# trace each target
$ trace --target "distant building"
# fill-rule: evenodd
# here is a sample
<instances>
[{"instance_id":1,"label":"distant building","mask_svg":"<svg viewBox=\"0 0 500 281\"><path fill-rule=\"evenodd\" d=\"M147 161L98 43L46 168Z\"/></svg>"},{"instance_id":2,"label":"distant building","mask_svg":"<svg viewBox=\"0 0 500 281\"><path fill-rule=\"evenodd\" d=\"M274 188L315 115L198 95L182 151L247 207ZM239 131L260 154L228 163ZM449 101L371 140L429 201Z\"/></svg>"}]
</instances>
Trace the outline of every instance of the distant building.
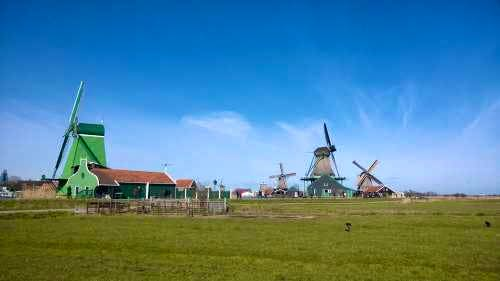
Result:
<instances>
[{"instance_id":1,"label":"distant building","mask_svg":"<svg viewBox=\"0 0 500 281\"><path fill-rule=\"evenodd\" d=\"M245 191L247 192L243 192L241 195L241 198L253 198L255 197L255 193L250 191Z\"/></svg>"},{"instance_id":2,"label":"distant building","mask_svg":"<svg viewBox=\"0 0 500 281\"><path fill-rule=\"evenodd\" d=\"M177 195L176 193L176 198L196 198L198 197L197 190L197 186L196 182L192 179L177 179L176 182L176 189Z\"/></svg>"},{"instance_id":3,"label":"distant building","mask_svg":"<svg viewBox=\"0 0 500 281\"><path fill-rule=\"evenodd\" d=\"M274 189L273 187L266 185L268 184L262 183L259 187L259 194L257 194L261 197L268 197L272 196Z\"/></svg>"},{"instance_id":4,"label":"distant building","mask_svg":"<svg viewBox=\"0 0 500 281\"><path fill-rule=\"evenodd\" d=\"M178 190L191 189L195 189L197 188L197 184L196 183L193 179L177 179L176 182L176 187Z\"/></svg>"},{"instance_id":5,"label":"distant building","mask_svg":"<svg viewBox=\"0 0 500 281\"><path fill-rule=\"evenodd\" d=\"M14 198L14 193L15 192L9 191L7 187L2 186L1 188L0 186L0 198Z\"/></svg>"},{"instance_id":6,"label":"distant building","mask_svg":"<svg viewBox=\"0 0 500 281\"><path fill-rule=\"evenodd\" d=\"M48 181L40 180L42 181L35 180L37 181L31 180L20 180L15 182L9 182L8 185L11 190L15 191L16 197L28 199L47 199L56 197L56 192L58 181Z\"/></svg>"},{"instance_id":7,"label":"distant building","mask_svg":"<svg viewBox=\"0 0 500 281\"><path fill-rule=\"evenodd\" d=\"M244 193L252 192L251 189L245 188L235 188L231 193L231 198L242 198Z\"/></svg>"},{"instance_id":8,"label":"distant building","mask_svg":"<svg viewBox=\"0 0 500 281\"><path fill-rule=\"evenodd\" d=\"M362 198L363 197L370 197L368 198L375 197L400 197L400 193L397 193L390 188L386 186L382 185L374 185L370 186L363 186L360 190Z\"/></svg>"}]
</instances>

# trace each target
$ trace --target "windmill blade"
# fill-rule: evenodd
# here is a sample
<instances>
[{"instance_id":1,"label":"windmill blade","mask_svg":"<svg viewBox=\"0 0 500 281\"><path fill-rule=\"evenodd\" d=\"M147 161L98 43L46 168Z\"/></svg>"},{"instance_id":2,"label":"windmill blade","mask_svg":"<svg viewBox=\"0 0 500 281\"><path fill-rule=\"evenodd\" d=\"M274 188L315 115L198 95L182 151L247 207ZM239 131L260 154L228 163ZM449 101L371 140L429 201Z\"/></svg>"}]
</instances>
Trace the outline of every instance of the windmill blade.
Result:
<instances>
[{"instance_id":1,"label":"windmill blade","mask_svg":"<svg viewBox=\"0 0 500 281\"><path fill-rule=\"evenodd\" d=\"M287 173L289 174L284 174L285 177L296 176L296 173Z\"/></svg>"},{"instance_id":2,"label":"windmill blade","mask_svg":"<svg viewBox=\"0 0 500 281\"><path fill-rule=\"evenodd\" d=\"M311 160L308 170L305 175L307 177L308 177L316 164L317 160L316 162L316 158L314 155L313 158Z\"/></svg>"},{"instance_id":3,"label":"windmill blade","mask_svg":"<svg viewBox=\"0 0 500 281\"><path fill-rule=\"evenodd\" d=\"M285 174L284 173L283 165L284 164L280 163L279 162L280 170L281 175Z\"/></svg>"},{"instance_id":4,"label":"windmill blade","mask_svg":"<svg viewBox=\"0 0 500 281\"><path fill-rule=\"evenodd\" d=\"M373 175L372 174L368 174L370 178L376 182L378 184L384 186L384 184L377 178Z\"/></svg>"},{"instance_id":5,"label":"windmill blade","mask_svg":"<svg viewBox=\"0 0 500 281\"><path fill-rule=\"evenodd\" d=\"M83 91L84 83L85 82L81 81L78 89L76 98L71 112L69 121L70 125L70 126L76 122L78 109L79 109L80 102Z\"/></svg>"},{"instance_id":6,"label":"windmill blade","mask_svg":"<svg viewBox=\"0 0 500 281\"><path fill-rule=\"evenodd\" d=\"M324 133L327 146L330 147L332 146L328 131L326 125L326 123L324 123Z\"/></svg>"},{"instance_id":7,"label":"windmill blade","mask_svg":"<svg viewBox=\"0 0 500 281\"><path fill-rule=\"evenodd\" d=\"M79 108L81 98L83 91L84 82L82 81L81 81L78 89L76 98L70 115L69 124L68 128L65 133L63 142L56 163L52 178L55 178L55 176L60 165L63 155L65 151L66 147L70 134L74 129L75 131L78 110Z\"/></svg>"},{"instance_id":8,"label":"windmill blade","mask_svg":"<svg viewBox=\"0 0 500 281\"><path fill-rule=\"evenodd\" d=\"M363 184L368 176L369 175L365 172L363 172L359 175L358 179L359 185Z\"/></svg>"},{"instance_id":9,"label":"windmill blade","mask_svg":"<svg viewBox=\"0 0 500 281\"><path fill-rule=\"evenodd\" d=\"M61 162L62 158L63 155L69 138L69 133L68 133L66 134L65 134L63 142L57 159L53 174L52 178L55 178L56 174Z\"/></svg>"},{"instance_id":10,"label":"windmill blade","mask_svg":"<svg viewBox=\"0 0 500 281\"><path fill-rule=\"evenodd\" d=\"M314 170L318 164L324 157L317 157L313 156L311 163L311 164L308 171L306 175L306 177L310 177L313 175L311 175Z\"/></svg>"},{"instance_id":11,"label":"windmill blade","mask_svg":"<svg viewBox=\"0 0 500 281\"><path fill-rule=\"evenodd\" d=\"M270 179L277 178L281 177L281 175L272 175L274 176L269 176Z\"/></svg>"},{"instance_id":12,"label":"windmill blade","mask_svg":"<svg viewBox=\"0 0 500 281\"><path fill-rule=\"evenodd\" d=\"M359 189L361 186L363 186L364 183L366 179L366 177L358 176L357 181L357 185Z\"/></svg>"},{"instance_id":13,"label":"windmill blade","mask_svg":"<svg viewBox=\"0 0 500 281\"><path fill-rule=\"evenodd\" d=\"M369 173L373 173L375 169L378 164L378 160L375 160L372 164L368 169L367 172Z\"/></svg>"},{"instance_id":14,"label":"windmill blade","mask_svg":"<svg viewBox=\"0 0 500 281\"><path fill-rule=\"evenodd\" d=\"M351 162L363 171L363 172L367 173L368 171L363 167L355 161L353 161Z\"/></svg>"},{"instance_id":15,"label":"windmill blade","mask_svg":"<svg viewBox=\"0 0 500 281\"><path fill-rule=\"evenodd\" d=\"M357 175L357 179L356 184L358 187L362 187L361 186L364 180L363 179L360 174L358 177Z\"/></svg>"},{"instance_id":16,"label":"windmill blade","mask_svg":"<svg viewBox=\"0 0 500 281\"><path fill-rule=\"evenodd\" d=\"M331 155L332 159L336 172L336 176L339 177L340 177L340 176L336 162L335 158L332 152Z\"/></svg>"}]
</instances>

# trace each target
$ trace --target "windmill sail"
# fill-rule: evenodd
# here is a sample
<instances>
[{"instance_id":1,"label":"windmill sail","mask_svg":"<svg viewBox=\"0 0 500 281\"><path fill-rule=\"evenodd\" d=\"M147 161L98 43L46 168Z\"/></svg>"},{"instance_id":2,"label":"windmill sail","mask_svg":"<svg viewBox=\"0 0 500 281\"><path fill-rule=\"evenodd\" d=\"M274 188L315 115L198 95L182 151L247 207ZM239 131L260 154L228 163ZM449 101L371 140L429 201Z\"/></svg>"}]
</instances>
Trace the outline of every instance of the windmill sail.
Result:
<instances>
[{"instance_id":1,"label":"windmill sail","mask_svg":"<svg viewBox=\"0 0 500 281\"><path fill-rule=\"evenodd\" d=\"M68 128L67 129L64 135L63 143L62 143L55 166L52 178L55 178L63 156L66 149L66 146L70 135L76 133L75 131L77 119L77 115L80 102L83 91L84 82L82 81L81 81L79 86L74 104L70 115Z\"/></svg>"},{"instance_id":2,"label":"windmill sail","mask_svg":"<svg viewBox=\"0 0 500 281\"><path fill-rule=\"evenodd\" d=\"M64 137L64 139L59 153L58 156L55 166L54 171L52 177L53 178L55 178L56 174L61 162L62 158L63 155L69 138L69 134L66 134Z\"/></svg>"}]
</instances>

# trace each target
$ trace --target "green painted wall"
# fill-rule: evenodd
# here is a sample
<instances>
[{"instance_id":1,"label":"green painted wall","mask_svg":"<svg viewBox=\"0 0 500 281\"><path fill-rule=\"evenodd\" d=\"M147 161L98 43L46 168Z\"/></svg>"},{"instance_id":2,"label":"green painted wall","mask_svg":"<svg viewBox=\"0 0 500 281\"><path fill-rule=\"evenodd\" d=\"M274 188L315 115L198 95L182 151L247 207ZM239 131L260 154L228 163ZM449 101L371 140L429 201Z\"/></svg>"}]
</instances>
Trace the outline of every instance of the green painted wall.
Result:
<instances>
[{"instance_id":1,"label":"green painted wall","mask_svg":"<svg viewBox=\"0 0 500 281\"><path fill-rule=\"evenodd\" d=\"M152 198L174 198L175 194L175 185L168 185L150 184L149 187L149 197Z\"/></svg>"},{"instance_id":2,"label":"green painted wall","mask_svg":"<svg viewBox=\"0 0 500 281\"><path fill-rule=\"evenodd\" d=\"M70 149L67 158L61 178L66 179L70 177L73 173L73 167L79 164L81 159L87 159L87 161L97 163L103 166L106 166L106 157L104 141L104 126L99 124L86 124L80 123L79 125L77 137L73 141ZM83 134L85 133L96 133L94 134Z\"/></svg>"},{"instance_id":3,"label":"green painted wall","mask_svg":"<svg viewBox=\"0 0 500 281\"><path fill-rule=\"evenodd\" d=\"M343 197L345 192L345 197L350 198L355 194L355 190L348 188L344 186L339 182L330 176L324 175L309 185L307 189L307 195L317 197Z\"/></svg>"},{"instance_id":4,"label":"green painted wall","mask_svg":"<svg viewBox=\"0 0 500 281\"><path fill-rule=\"evenodd\" d=\"M125 199L144 199L146 192L146 184L142 183L120 183L120 186L114 188L114 196L118 198ZM175 186L166 184L149 184L149 198L174 198L174 194Z\"/></svg>"},{"instance_id":5,"label":"green painted wall","mask_svg":"<svg viewBox=\"0 0 500 281\"><path fill-rule=\"evenodd\" d=\"M121 183L119 187L116 188L116 192L122 194L116 194L119 198L128 199L141 199L145 198L146 184L140 184L134 183L136 184L128 183Z\"/></svg>"},{"instance_id":6,"label":"green painted wall","mask_svg":"<svg viewBox=\"0 0 500 281\"><path fill-rule=\"evenodd\" d=\"M94 191L98 184L98 180L97 176L92 173L88 168L86 159L81 159L79 164L79 168L76 173L75 173L69 177L66 183L57 193L58 196L65 196L73 198L89 198L94 197Z\"/></svg>"}]
</instances>

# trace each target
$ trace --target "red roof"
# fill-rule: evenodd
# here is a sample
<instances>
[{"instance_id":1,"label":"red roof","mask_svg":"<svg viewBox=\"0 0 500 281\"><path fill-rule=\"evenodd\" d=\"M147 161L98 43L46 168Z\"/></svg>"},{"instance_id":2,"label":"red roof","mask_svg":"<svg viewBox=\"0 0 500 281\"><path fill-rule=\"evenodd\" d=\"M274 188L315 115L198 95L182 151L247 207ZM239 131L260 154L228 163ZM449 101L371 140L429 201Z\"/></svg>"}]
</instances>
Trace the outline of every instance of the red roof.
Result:
<instances>
[{"instance_id":1,"label":"red roof","mask_svg":"<svg viewBox=\"0 0 500 281\"><path fill-rule=\"evenodd\" d=\"M176 187L181 188L191 188L193 186L194 180L190 179L177 179L176 182Z\"/></svg>"},{"instance_id":2,"label":"red roof","mask_svg":"<svg viewBox=\"0 0 500 281\"><path fill-rule=\"evenodd\" d=\"M116 182L121 183L145 183L149 182L151 184L175 184L175 181L167 174L163 172L154 172L140 171L122 170L116 169L98 168L94 168L90 171L98 177L100 185L116 185Z\"/></svg>"}]
</instances>

